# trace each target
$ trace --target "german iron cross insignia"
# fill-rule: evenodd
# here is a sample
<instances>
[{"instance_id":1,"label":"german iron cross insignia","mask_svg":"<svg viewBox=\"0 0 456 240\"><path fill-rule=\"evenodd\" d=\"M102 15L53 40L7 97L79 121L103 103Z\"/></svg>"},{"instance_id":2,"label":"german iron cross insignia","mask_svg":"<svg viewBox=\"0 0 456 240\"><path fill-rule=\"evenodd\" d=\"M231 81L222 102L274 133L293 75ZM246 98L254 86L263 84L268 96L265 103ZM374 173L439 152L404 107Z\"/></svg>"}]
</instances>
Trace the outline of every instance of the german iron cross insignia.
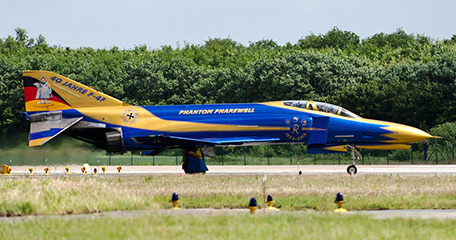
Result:
<instances>
[{"instance_id":1,"label":"german iron cross insignia","mask_svg":"<svg viewBox=\"0 0 456 240\"><path fill-rule=\"evenodd\" d=\"M122 121L128 124L132 124L139 120L139 117L140 115L138 111L134 109L126 109L128 110L124 110L121 116Z\"/></svg>"}]
</instances>

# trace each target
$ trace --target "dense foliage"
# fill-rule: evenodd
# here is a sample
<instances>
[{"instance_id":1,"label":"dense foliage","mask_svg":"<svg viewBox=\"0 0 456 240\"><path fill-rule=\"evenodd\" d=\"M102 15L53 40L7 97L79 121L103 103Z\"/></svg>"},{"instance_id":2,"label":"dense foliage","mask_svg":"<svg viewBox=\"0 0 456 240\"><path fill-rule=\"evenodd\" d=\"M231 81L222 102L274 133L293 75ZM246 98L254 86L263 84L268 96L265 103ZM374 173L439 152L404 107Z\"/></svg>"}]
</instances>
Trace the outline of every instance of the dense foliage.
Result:
<instances>
[{"instance_id":1,"label":"dense foliage","mask_svg":"<svg viewBox=\"0 0 456 240\"><path fill-rule=\"evenodd\" d=\"M422 128L427 130L436 125L456 120L456 34L449 40L435 41L425 36L405 33L401 28L391 34L379 33L362 40L354 33L334 28L325 34L318 35L312 34L298 40L296 44L288 43L283 47L271 40L263 40L244 46L231 39L210 39L201 45L188 44L178 48L167 46L152 50L143 45L138 46L133 49L122 50L116 47L109 49L96 49L88 48L72 49L59 46L49 46L42 34L35 39L28 36L26 30L17 27L15 37L9 36L0 40L0 128L3 134L27 127L19 113L24 110L23 90L21 75L22 70L50 70L81 82L131 104L149 105L156 104L189 104L239 102L255 102L292 99L318 100L340 105L364 117L394 121Z\"/></svg>"}]
</instances>

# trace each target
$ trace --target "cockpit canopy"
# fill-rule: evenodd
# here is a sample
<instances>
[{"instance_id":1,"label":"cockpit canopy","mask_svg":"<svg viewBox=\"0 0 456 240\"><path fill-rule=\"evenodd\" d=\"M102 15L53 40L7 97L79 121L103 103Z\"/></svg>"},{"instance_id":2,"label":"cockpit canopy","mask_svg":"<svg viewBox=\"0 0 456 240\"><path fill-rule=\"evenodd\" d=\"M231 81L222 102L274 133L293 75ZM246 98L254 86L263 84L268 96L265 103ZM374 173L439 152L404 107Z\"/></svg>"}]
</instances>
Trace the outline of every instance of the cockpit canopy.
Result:
<instances>
[{"instance_id":1,"label":"cockpit canopy","mask_svg":"<svg viewBox=\"0 0 456 240\"><path fill-rule=\"evenodd\" d=\"M285 106L299 107L300 108L317 111L330 113L346 117L355 118L361 118L361 117L339 106L338 106L331 104L321 102L313 101L289 100L291 101L285 101L283 102Z\"/></svg>"}]
</instances>

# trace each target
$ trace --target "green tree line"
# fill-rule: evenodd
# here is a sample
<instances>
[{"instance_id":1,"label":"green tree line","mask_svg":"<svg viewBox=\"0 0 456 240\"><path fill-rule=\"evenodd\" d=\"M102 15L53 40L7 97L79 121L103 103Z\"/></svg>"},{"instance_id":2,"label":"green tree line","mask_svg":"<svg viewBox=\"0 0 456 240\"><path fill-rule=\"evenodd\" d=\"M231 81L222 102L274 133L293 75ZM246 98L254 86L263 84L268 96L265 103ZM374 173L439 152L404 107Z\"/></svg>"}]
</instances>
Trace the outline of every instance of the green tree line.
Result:
<instances>
[{"instance_id":1,"label":"green tree line","mask_svg":"<svg viewBox=\"0 0 456 240\"><path fill-rule=\"evenodd\" d=\"M263 40L243 45L232 39L210 38L202 44L187 44L181 47L164 46L153 50L144 45L139 45L132 49L121 49L114 47L107 49L80 48L76 49L59 46L50 46L42 34L36 38L28 37L26 29L16 28L16 35L0 38L0 127L2 134L8 134L18 131L26 131L27 125L21 115L24 110L23 87L20 74L24 70L48 70L66 76L131 104L135 105L225 103L232 102L259 102L277 100L297 99L322 101L340 105L364 117L398 122L428 130L437 125L456 121L456 34L451 39L435 40L423 35L406 33L401 28L392 33L379 33L364 39L352 32L340 30L336 27L324 34L310 34L292 43L281 45L272 40Z\"/></svg>"}]
</instances>

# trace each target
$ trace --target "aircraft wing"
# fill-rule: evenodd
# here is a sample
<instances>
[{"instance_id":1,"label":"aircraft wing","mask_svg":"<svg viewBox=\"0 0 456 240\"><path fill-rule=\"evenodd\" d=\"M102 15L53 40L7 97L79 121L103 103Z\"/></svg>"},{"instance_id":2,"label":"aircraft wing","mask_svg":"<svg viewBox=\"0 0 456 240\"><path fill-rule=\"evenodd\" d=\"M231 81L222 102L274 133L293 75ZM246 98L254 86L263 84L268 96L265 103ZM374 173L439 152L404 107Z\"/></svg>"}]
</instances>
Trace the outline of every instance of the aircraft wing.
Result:
<instances>
[{"instance_id":1,"label":"aircraft wing","mask_svg":"<svg viewBox=\"0 0 456 240\"><path fill-rule=\"evenodd\" d=\"M179 137L171 136L168 138L172 138L186 141L197 142L206 144L223 145L241 145L245 143L269 142L273 142L281 140L279 138L267 137L240 137L218 138L214 138L198 139Z\"/></svg>"},{"instance_id":2,"label":"aircraft wing","mask_svg":"<svg viewBox=\"0 0 456 240\"><path fill-rule=\"evenodd\" d=\"M160 136L138 137L133 137L132 140L136 143L142 145L158 144L169 145L186 145L190 146L199 145L238 145L258 143L273 142L280 141L280 138L270 137L257 137L253 136L245 137L237 137L215 138L193 138L167 135L158 135Z\"/></svg>"}]
</instances>

